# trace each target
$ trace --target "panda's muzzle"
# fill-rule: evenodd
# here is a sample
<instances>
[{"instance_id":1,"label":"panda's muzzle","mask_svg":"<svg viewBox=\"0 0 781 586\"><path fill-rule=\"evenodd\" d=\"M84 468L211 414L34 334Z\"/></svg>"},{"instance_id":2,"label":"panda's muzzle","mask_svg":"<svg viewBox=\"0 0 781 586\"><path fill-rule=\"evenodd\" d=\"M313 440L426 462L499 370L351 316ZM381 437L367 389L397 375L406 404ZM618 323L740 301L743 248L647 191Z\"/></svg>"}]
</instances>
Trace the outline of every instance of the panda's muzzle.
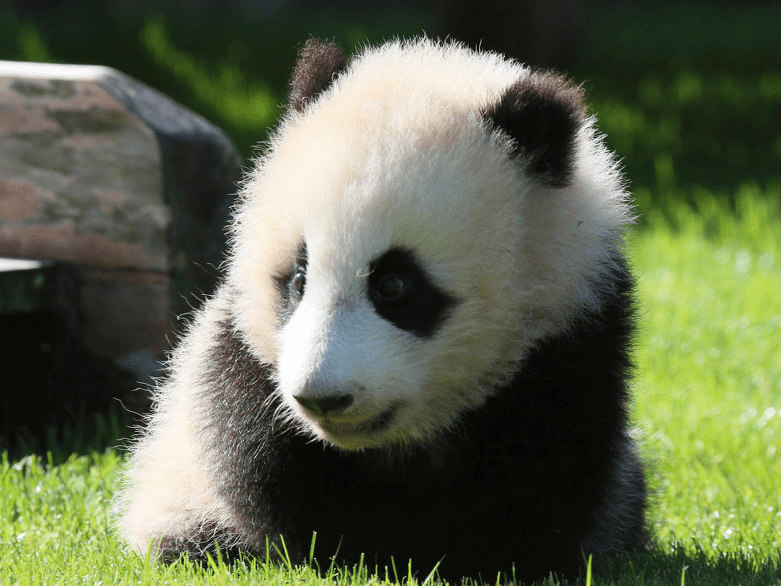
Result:
<instances>
[{"instance_id":1,"label":"panda's muzzle","mask_svg":"<svg viewBox=\"0 0 781 586\"><path fill-rule=\"evenodd\" d=\"M319 396L295 395L293 397L316 426L325 436L331 442L348 447L353 440L343 443L346 439L361 436L368 437L385 430L394 419L400 404L395 403L383 411L367 417L362 417L349 411L354 402L354 395L350 393L344 393L335 395Z\"/></svg>"}]
</instances>

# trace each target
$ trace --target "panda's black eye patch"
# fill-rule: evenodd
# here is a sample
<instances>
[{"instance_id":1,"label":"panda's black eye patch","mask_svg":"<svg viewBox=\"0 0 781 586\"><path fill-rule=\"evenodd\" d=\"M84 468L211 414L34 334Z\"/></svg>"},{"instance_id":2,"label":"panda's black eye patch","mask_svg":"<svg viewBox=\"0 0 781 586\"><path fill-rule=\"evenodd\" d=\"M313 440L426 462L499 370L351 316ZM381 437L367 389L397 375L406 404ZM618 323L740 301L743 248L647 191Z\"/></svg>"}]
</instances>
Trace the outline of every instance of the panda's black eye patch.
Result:
<instances>
[{"instance_id":1,"label":"panda's black eye patch","mask_svg":"<svg viewBox=\"0 0 781 586\"><path fill-rule=\"evenodd\" d=\"M274 278L281 301L278 313L279 319L281 324L286 323L302 298L305 292L307 267L308 261L306 245L301 244L289 270L283 273L278 275Z\"/></svg>"},{"instance_id":2,"label":"panda's black eye patch","mask_svg":"<svg viewBox=\"0 0 781 586\"><path fill-rule=\"evenodd\" d=\"M368 294L378 314L398 327L421 337L431 337L447 317L450 309L456 301L436 286L417 260L414 254L407 250L393 247L371 263L368 284Z\"/></svg>"}]
</instances>

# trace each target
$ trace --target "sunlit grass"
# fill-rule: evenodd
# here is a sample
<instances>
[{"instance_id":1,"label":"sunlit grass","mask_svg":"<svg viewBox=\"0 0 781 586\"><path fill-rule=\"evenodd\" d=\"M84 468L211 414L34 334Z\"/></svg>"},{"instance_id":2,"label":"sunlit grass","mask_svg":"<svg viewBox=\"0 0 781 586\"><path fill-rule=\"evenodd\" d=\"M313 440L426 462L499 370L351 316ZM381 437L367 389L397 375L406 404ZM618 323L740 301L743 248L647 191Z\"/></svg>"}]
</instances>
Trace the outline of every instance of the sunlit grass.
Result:
<instances>
[{"instance_id":1,"label":"sunlit grass","mask_svg":"<svg viewBox=\"0 0 781 586\"><path fill-rule=\"evenodd\" d=\"M759 561L778 554L781 541L781 409L781 193L763 193L748 186L736 198L737 212L729 213L724 202L701 193L699 210L681 204L673 213L677 227L653 213L648 226L632 240L639 281L639 296L643 309L641 341L638 348L637 419L646 434L646 444L654 458L659 496L654 514L655 534L660 543L692 552L699 548L716 558L723 552L746 552Z\"/></svg>"}]
</instances>

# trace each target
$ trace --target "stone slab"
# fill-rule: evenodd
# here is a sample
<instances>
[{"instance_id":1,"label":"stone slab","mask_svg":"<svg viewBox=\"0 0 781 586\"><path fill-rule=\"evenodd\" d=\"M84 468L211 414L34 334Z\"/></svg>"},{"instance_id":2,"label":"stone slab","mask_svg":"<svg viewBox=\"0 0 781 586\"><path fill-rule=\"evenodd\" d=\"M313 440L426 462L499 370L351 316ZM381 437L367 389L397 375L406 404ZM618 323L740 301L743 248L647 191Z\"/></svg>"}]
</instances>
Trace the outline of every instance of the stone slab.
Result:
<instances>
[{"instance_id":1,"label":"stone slab","mask_svg":"<svg viewBox=\"0 0 781 586\"><path fill-rule=\"evenodd\" d=\"M0 255L51 259L108 267L168 270L168 253L166 235L171 216L165 202L160 148L155 133L100 84L112 73L106 68L45 66L0 62Z\"/></svg>"},{"instance_id":2,"label":"stone slab","mask_svg":"<svg viewBox=\"0 0 781 586\"><path fill-rule=\"evenodd\" d=\"M79 315L83 316L85 342L94 351L114 358L138 351L162 352L167 345L172 321L190 309L195 296L212 291L225 248L225 226L241 169L241 159L225 134L206 120L144 84L110 68L95 66L57 65L0 61L0 256L65 262L72 266L78 281Z\"/></svg>"}]
</instances>

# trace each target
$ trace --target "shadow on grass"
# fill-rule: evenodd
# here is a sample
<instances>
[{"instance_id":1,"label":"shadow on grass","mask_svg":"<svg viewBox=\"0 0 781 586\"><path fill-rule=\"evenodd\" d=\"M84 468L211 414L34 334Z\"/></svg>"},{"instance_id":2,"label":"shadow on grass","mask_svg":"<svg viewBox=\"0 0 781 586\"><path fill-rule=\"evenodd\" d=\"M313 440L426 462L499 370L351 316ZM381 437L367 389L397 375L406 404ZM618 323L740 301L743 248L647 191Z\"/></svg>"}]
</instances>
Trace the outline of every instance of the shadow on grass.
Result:
<instances>
[{"instance_id":1,"label":"shadow on grass","mask_svg":"<svg viewBox=\"0 0 781 586\"><path fill-rule=\"evenodd\" d=\"M664 584L675 585L679 584L714 585L739 584L744 585L760 585L781 584L781 568L778 561L781 551L763 560L759 558L749 551L733 551L729 552L707 551L698 545L695 551L686 551L681 547L666 545L667 552L660 546L653 548L647 552L625 557L619 557L608 560L596 560L594 566L595 584L626 584L649 585Z\"/></svg>"}]
</instances>

